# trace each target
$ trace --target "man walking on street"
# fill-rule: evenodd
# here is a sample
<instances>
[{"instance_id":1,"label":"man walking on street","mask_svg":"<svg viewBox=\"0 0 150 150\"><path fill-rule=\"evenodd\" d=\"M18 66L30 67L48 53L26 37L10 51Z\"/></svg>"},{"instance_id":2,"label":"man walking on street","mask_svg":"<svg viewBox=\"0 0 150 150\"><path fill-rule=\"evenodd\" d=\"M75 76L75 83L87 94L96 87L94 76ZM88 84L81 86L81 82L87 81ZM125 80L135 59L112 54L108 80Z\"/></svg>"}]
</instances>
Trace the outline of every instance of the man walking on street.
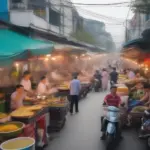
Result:
<instances>
[{"instance_id":1,"label":"man walking on street","mask_svg":"<svg viewBox=\"0 0 150 150\"><path fill-rule=\"evenodd\" d=\"M117 84L118 77L118 73L116 72L116 68L113 68L113 70L110 74L110 80L111 86L113 84Z\"/></svg>"},{"instance_id":2,"label":"man walking on street","mask_svg":"<svg viewBox=\"0 0 150 150\"><path fill-rule=\"evenodd\" d=\"M78 108L79 94L81 89L81 85L79 80L77 79L77 75L73 75L73 79L70 84L70 96L71 100L70 111L71 115L73 112L73 108L75 103L75 110L77 114L79 112Z\"/></svg>"}]
</instances>

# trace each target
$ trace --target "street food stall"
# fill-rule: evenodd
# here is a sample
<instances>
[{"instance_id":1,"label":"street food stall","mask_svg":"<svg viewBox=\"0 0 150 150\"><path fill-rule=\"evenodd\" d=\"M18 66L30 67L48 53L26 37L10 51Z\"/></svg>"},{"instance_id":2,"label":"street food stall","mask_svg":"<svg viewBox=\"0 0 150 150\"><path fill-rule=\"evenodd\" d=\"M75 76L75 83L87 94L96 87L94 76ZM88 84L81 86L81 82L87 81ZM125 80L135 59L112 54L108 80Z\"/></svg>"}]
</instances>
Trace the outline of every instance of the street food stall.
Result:
<instances>
[{"instance_id":1,"label":"street food stall","mask_svg":"<svg viewBox=\"0 0 150 150\"><path fill-rule=\"evenodd\" d=\"M79 48L75 48L70 46L71 48L64 50L62 48L58 50L54 49L54 44L51 42L46 42L32 39L23 35L14 32L10 30L0 30L0 39L2 42L2 50L6 52L5 54L1 51L0 66L1 66L0 71L0 134L0 143L4 142L11 139L16 138L26 137L34 139L34 143L32 139L32 144L36 147L42 147L48 144L47 133L50 133L52 131L60 131L64 125L66 121L66 116L69 109L69 103L67 98L69 95L69 83L72 78L72 73L76 72L79 73L79 80L81 80L82 88L80 94L80 98L83 98L87 95L91 88L91 79L93 75L95 70L95 66L99 67L99 60L95 64L95 59L85 50ZM11 100L11 95L15 90L15 85L19 83L21 79L24 72L29 70L31 73L33 78L31 79L33 91L36 91L38 82L42 76L46 76L49 83L49 90L56 89L48 95L41 95L35 94L34 100L24 100L24 105L12 111L10 108ZM5 41L10 41L9 46Z\"/></svg>"},{"instance_id":2,"label":"street food stall","mask_svg":"<svg viewBox=\"0 0 150 150\"><path fill-rule=\"evenodd\" d=\"M12 112L11 113L10 107L11 95L13 91L14 93L15 88L14 88L17 83L18 83L19 79L19 75L22 76L22 72L28 69L29 68L26 68L20 67L20 64L27 63L28 59L32 57L37 57L48 54L53 50L53 43L51 42L46 42L38 40L35 40L26 36L17 33L7 29L1 29L0 32L0 39L1 43L0 48L3 51L0 51L1 55L0 62L1 69L0 67L0 73L2 78L0 80L0 136L0 143L1 143L7 140L18 137L29 137L34 138L36 142L34 142L36 146L42 146L47 144L46 129L46 119L45 115L48 111L48 109L44 107L35 106L31 106L31 108L21 108L21 107ZM40 131L43 132L41 136ZM41 142L38 140L42 138ZM9 41L9 44L5 43ZM12 66L13 63L13 68Z\"/></svg>"}]
</instances>

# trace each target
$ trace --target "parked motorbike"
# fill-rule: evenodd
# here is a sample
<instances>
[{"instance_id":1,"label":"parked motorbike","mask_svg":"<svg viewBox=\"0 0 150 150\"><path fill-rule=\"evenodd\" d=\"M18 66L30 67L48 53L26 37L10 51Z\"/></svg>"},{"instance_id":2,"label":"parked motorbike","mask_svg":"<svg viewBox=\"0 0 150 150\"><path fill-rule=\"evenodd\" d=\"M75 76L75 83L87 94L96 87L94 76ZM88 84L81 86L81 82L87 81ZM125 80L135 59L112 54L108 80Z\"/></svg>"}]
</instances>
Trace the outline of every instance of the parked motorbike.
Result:
<instances>
[{"instance_id":1,"label":"parked motorbike","mask_svg":"<svg viewBox=\"0 0 150 150\"><path fill-rule=\"evenodd\" d=\"M150 110L145 110L144 115L141 121L142 121L141 129L140 130L139 134L139 138L143 138L147 140L147 145L149 149L150 147Z\"/></svg>"},{"instance_id":2,"label":"parked motorbike","mask_svg":"<svg viewBox=\"0 0 150 150\"><path fill-rule=\"evenodd\" d=\"M100 90L101 86L101 84L99 80L98 79L94 79L94 91L97 92Z\"/></svg>"},{"instance_id":3,"label":"parked motorbike","mask_svg":"<svg viewBox=\"0 0 150 150\"><path fill-rule=\"evenodd\" d=\"M108 121L106 131L106 145L107 149L110 149L112 146L112 142L113 144L115 140L116 142L119 136L120 138L120 133L121 132L117 131L117 127L116 124L118 123L119 126L120 114L120 109L116 107L112 106L107 106L109 107L105 108L105 111L107 108L107 111L104 118L105 119Z\"/></svg>"}]
</instances>

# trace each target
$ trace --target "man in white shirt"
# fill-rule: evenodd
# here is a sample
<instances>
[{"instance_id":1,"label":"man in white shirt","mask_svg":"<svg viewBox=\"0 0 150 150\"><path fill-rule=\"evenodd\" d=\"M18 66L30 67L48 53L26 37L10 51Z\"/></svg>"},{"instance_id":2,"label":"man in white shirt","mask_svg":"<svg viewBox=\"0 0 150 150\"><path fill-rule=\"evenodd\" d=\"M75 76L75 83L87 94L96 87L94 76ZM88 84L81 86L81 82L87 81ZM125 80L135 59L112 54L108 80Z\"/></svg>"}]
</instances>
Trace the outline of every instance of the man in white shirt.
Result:
<instances>
[{"instance_id":1,"label":"man in white shirt","mask_svg":"<svg viewBox=\"0 0 150 150\"><path fill-rule=\"evenodd\" d=\"M23 77L23 79L22 79L20 84L23 86L25 91L30 93L32 90L30 78L31 78L31 73L29 71L25 71Z\"/></svg>"},{"instance_id":2,"label":"man in white shirt","mask_svg":"<svg viewBox=\"0 0 150 150\"><path fill-rule=\"evenodd\" d=\"M77 75L75 75L74 74L73 79L70 84L70 96L71 100L70 111L71 115L73 112L73 107L75 103L75 107L76 113L79 112L78 107L79 96L81 88L81 86L80 82L77 78Z\"/></svg>"},{"instance_id":3,"label":"man in white shirt","mask_svg":"<svg viewBox=\"0 0 150 150\"><path fill-rule=\"evenodd\" d=\"M41 79L41 80L38 85L37 90L38 95L47 95L48 94L47 81L46 77L44 75Z\"/></svg>"}]
</instances>

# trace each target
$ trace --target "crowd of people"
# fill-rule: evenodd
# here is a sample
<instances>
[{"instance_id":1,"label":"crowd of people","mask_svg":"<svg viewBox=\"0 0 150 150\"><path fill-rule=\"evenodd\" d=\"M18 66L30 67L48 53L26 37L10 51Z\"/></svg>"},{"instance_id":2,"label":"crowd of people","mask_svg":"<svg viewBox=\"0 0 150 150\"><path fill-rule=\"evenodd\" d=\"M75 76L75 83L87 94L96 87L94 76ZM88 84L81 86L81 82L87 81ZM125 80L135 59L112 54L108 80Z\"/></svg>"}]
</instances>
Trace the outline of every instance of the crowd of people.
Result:
<instances>
[{"instance_id":1,"label":"crowd of people","mask_svg":"<svg viewBox=\"0 0 150 150\"><path fill-rule=\"evenodd\" d=\"M93 77L99 81L100 83L100 89L101 87L102 91L106 91L108 89L109 81L110 79L110 84L113 85L111 84L116 84L118 79L118 74L116 70L116 68L112 68L112 72L109 73L106 68L103 68L101 72L101 70L96 70L96 71Z\"/></svg>"},{"instance_id":2,"label":"crowd of people","mask_svg":"<svg viewBox=\"0 0 150 150\"><path fill-rule=\"evenodd\" d=\"M12 93L11 98L11 109L14 110L18 108L23 106L23 101L26 100L36 101L37 94L38 95L46 95L51 94L52 90L51 90L47 79L46 76L41 77L41 79L36 89L32 89L31 78L31 73L29 71L25 71L23 75L23 77L19 84L16 86L16 90Z\"/></svg>"},{"instance_id":3,"label":"crowd of people","mask_svg":"<svg viewBox=\"0 0 150 150\"><path fill-rule=\"evenodd\" d=\"M136 83L132 84L135 86L132 86L129 93L127 113L127 126L131 125L131 121L130 112L138 112L138 110L142 111L142 112L146 111L150 111L150 84L142 80L140 80L141 78L141 74L138 72L136 72L131 69L126 69L128 70L124 70L122 73L127 76L128 79L135 79ZM110 85L111 83L110 93L105 96L104 103L107 107L112 106L119 108L124 106L124 104L121 99L121 98L117 93L117 85L116 87L118 80L118 73L117 73L115 68L113 68L113 70L110 74ZM106 128L109 121L105 118L103 117L102 123L102 127L101 129L102 133L101 140L104 140L106 135ZM116 128L119 129L118 122L116 122ZM121 138L123 137L121 136L120 136ZM102 77L103 79L103 76Z\"/></svg>"}]
</instances>

